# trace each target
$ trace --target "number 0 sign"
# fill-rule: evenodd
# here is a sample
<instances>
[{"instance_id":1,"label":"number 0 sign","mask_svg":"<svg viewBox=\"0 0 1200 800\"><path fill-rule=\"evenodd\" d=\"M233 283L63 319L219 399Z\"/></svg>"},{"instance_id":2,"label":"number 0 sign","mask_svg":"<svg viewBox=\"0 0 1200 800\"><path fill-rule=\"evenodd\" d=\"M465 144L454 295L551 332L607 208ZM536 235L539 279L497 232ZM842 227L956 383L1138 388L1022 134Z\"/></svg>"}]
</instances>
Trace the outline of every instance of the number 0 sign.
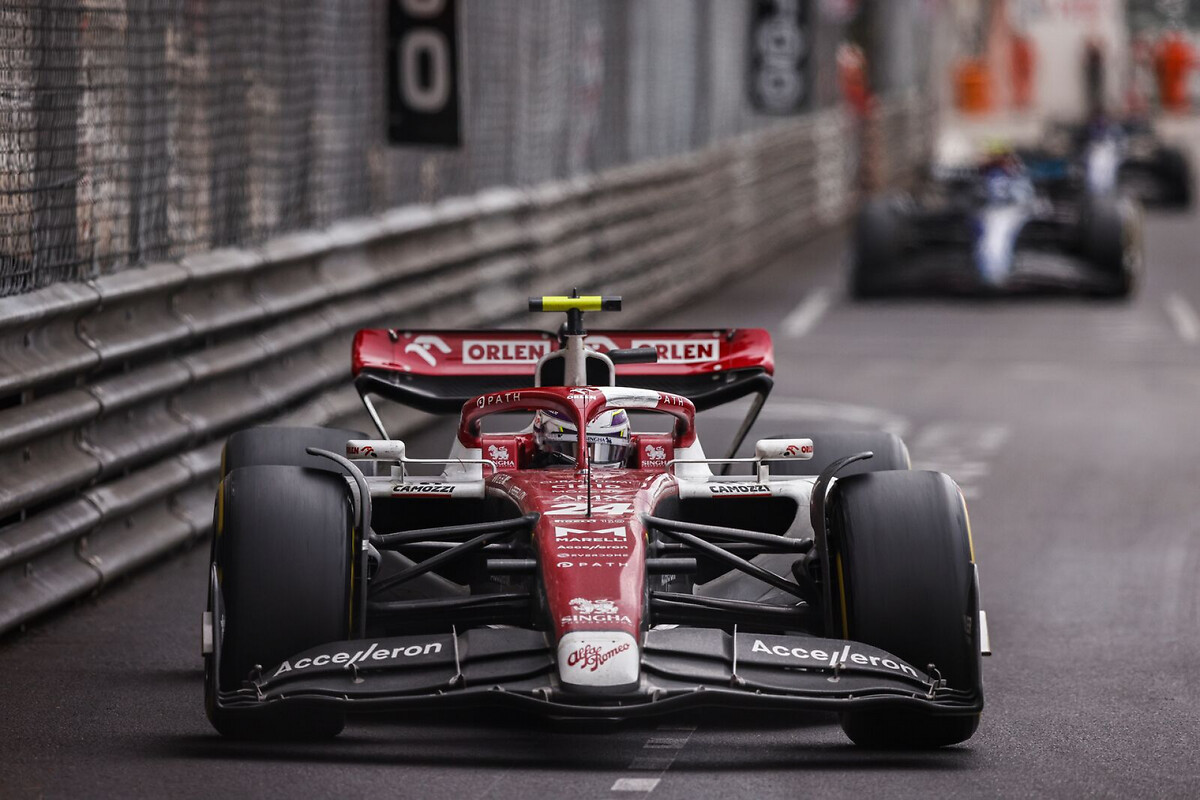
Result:
<instances>
[{"instance_id":1,"label":"number 0 sign","mask_svg":"<svg viewBox=\"0 0 1200 800\"><path fill-rule=\"evenodd\" d=\"M389 0L389 35L387 51L388 141L397 144L427 144L457 146L460 142L456 10L457 0Z\"/></svg>"}]
</instances>

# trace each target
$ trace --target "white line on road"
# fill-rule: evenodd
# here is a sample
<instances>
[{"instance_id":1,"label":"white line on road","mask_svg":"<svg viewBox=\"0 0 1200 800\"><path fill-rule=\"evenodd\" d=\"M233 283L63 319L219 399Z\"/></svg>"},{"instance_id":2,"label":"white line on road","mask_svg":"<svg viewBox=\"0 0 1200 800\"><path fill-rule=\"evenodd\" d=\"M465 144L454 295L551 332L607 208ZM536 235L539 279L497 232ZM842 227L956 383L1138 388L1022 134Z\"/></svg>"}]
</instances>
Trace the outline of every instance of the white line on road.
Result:
<instances>
[{"instance_id":1,"label":"white line on road","mask_svg":"<svg viewBox=\"0 0 1200 800\"><path fill-rule=\"evenodd\" d=\"M781 324L781 329L784 335L789 338L800 338L812 330L833 304L833 290L827 286L811 291L800 304L785 317Z\"/></svg>"},{"instance_id":2,"label":"white line on road","mask_svg":"<svg viewBox=\"0 0 1200 800\"><path fill-rule=\"evenodd\" d=\"M967 500L976 500L982 495L981 484L990 472L990 463L1011 435L1011 428L1005 424L961 423L933 423L919 430L912 441L913 469L927 469L945 473L955 480Z\"/></svg>"},{"instance_id":3,"label":"white line on road","mask_svg":"<svg viewBox=\"0 0 1200 800\"><path fill-rule=\"evenodd\" d=\"M1172 292L1165 300L1165 310L1172 323L1179 338L1187 344L1195 344L1200 342L1200 317L1192 306L1183 295L1177 292Z\"/></svg>"},{"instance_id":4,"label":"white line on road","mask_svg":"<svg viewBox=\"0 0 1200 800\"><path fill-rule=\"evenodd\" d=\"M658 773L657 777L621 778L616 780L609 791L616 792L635 792L650 793L656 788L667 771L673 763L677 754L689 741L696 728L691 725L663 725L658 728L658 733L676 734L672 736L652 736L644 744L644 749L667 751L655 756L638 756L631 763L628 769Z\"/></svg>"},{"instance_id":5,"label":"white line on road","mask_svg":"<svg viewBox=\"0 0 1200 800\"><path fill-rule=\"evenodd\" d=\"M686 744L688 737L675 738L661 737L652 737L645 743L644 748L649 749L680 749Z\"/></svg>"},{"instance_id":6,"label":"white line on road","mask_svg":"<svg viewBox=\"0 0 1200 800\"><path fill-rule=\"evenodd\" d=\"M659 783L662 778L620 778L611 786L611 791L638 792L651 792Z\"/></svg>"},{"instance_id":7,"label":"white line on road","mask_svg":"<svg viewBox=\"0 0 1200 800\"><path fill-rule=\"evenodd\" d=\"M887 431L903 437L911 427L908 420L887 410L864 406L806 398L773 398L761 411L762 420L785 420L794 423L833 422L857 429L878 429ZM747 413L743 407L720 406L705 412L706 418L740 420Z\"/></svg>"}]
</instances>

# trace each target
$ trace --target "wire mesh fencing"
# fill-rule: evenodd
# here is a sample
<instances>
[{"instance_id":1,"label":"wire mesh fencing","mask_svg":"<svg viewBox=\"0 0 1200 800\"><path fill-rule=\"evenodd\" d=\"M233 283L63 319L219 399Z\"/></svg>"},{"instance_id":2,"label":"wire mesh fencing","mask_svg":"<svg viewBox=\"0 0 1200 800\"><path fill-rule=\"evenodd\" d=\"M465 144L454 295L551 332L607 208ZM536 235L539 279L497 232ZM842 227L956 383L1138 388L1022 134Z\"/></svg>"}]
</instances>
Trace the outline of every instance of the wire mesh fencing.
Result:
<instances>
[{"instance_id":1,"label":"wire mesh fencing","mask_svg":"<svg viewBox=\"0 0 1200 800\"><path fill-rule=\"evenodd\" d=\"M459 23L463 147L453 150L389 146L386 140L386 0L9 0L0 10L0 296L228 245L254 244L276 235L400 205L474 193L487 187L528 185L687 151L779 119L756 115L746 99L745 62L750 33L747 6L716 0L460 0ZM833 65L821 64L819 85L829 97Z\"/></svg>"}]
</instances>

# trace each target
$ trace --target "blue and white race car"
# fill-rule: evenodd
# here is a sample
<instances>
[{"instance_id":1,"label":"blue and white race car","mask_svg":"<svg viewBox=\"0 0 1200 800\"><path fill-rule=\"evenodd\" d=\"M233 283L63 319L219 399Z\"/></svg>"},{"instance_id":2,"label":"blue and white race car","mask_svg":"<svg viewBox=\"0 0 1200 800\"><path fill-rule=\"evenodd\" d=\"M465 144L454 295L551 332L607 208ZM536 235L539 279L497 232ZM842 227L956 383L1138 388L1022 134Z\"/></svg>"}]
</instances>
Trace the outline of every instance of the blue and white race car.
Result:
<instances>
[{"instance_id":1,"label":"blue and white race car","mask_svg":"<svg viewBox=\"0 0 1200 800\"><path fill-rule=\"evenodd\" d=\"M1012 152L994 154L969 168L939 169L918 192L874 197L867 201L857 218L850 289L857 298L897 294L998 294L1040 292L1071 292L1120 298L1131 294L1142 262L1140 205L1118 192L1092 191L1076 173L1049 174L1039 167L1032 170Z\"/></svg>"},{"instance_id":2,"label":"blue and white race car","mask_svg":"<svg viewBox=\"0 0 1200 800\"><path fill-rule=\"evenodd\" d=\"M1189 207L1194 195L1191 163L1183 150L1166 142L1158 136L1150 122L1143 118L1116 119L1101 115L1082 123L1054 123L1049 126L1041 146L1034 153L1037 161L1044 164L1057 158L1070 163L1080 170L1090 191L1095 193L1126 192L1147 206L1182 209Z\"/></svg>"}]
</instances>

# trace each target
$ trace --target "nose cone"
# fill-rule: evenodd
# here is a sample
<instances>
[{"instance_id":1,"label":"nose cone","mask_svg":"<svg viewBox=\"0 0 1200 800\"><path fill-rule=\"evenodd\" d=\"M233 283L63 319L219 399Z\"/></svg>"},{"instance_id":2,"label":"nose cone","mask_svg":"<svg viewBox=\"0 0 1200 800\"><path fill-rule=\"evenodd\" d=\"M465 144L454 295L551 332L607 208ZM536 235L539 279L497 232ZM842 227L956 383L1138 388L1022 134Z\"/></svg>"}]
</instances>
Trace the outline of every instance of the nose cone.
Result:
<instances>
[{"instance_id":1,"label":"nose cone","mask_svg":"<svg viewBox=\"0 0 1200 800\"><path fill-rule=\"evenodd\" d=\"M1001 285L1009 276L1013 268L1016 240L1025 222L1026 212L1018 204L1007 204L992 208L984 209L979 221L980 229L976 246L976 257L980 275L986 284L993 287Z\"/></svg>"},{"instance_id":2,"label":"nose cone","mask_svg":"<svg viewBox=\"0 0 1200 800\"><path fill-rule=\"evenodd\" d=\"M577 631L564 634L559 642L557 650L557 662L560 679L566 688L610 690L633 687L638 683L640 671L640 654L636 639L627 632Z\"/></svg>"}]
</instances>

